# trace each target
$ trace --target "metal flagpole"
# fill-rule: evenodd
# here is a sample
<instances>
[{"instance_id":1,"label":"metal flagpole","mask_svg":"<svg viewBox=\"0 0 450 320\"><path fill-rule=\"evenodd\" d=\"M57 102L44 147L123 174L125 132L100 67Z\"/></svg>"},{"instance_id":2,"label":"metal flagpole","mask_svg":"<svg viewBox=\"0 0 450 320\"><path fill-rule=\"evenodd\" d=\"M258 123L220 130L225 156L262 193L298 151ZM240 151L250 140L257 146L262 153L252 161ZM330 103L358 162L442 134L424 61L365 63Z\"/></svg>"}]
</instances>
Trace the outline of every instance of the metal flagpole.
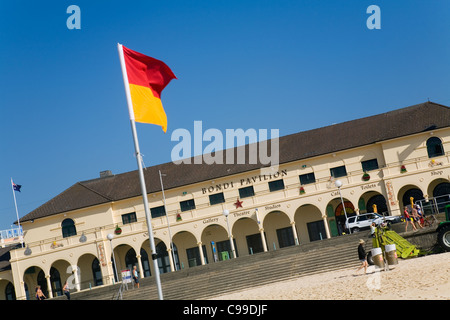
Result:
<instances>
[{"instance_id":1,"label":"metal flagpole","mask_svg":"<svg viewBox=\"0 0 450 320\"><path fill-rule=\"evenodd\" d=\"M129 110L130 120L135 149L139 175L142 195L143 199L145 214L149 236L150 245L152 253L151 255L153 262L155 274L155 278L158 292L159 299L163 301L163 296L160 279L159 267L158 267L156 251L153 233L150 216L150 212L148 204L147 194L145 180L143 172L142 161L142 157L140 152L135 121L128 80L124 58L122 45L118 43L118 49L122 71L128 107Z\"/></svg>"},{"instance_id":2,"label":"metal flagpole","mask_svg":"<svg viewBox=\"0 0 450 320\"><path fill-rule=\"evenodd\" d=\"M159 174L162 191L164 208L166 212L166 217L168 226L168 230L170 239L170 246L172 253L172 258L175 265L175 270L177 270L177 263L175 258L175 254L172 239L172 235L171 235L169 219L167 213L166 207L166 203L164 189L163 184L161 171L159 169Z\"/></svg>"},{"instance_id":3,"label":"metal flagpole","mask_svg":"<svg viewBox=\"0 0 450 320\"><path fill-rule=\"evenodd\" d=\"M15 194L13 180L11 176L11 183L12 191L14 199L16 213L17 219L19 230L19 235L22 248L24 247L23 242L23 234L21 237L20 232L21 229L19 216L18 211L16 200Z\"/></svg>"}]
</instances>

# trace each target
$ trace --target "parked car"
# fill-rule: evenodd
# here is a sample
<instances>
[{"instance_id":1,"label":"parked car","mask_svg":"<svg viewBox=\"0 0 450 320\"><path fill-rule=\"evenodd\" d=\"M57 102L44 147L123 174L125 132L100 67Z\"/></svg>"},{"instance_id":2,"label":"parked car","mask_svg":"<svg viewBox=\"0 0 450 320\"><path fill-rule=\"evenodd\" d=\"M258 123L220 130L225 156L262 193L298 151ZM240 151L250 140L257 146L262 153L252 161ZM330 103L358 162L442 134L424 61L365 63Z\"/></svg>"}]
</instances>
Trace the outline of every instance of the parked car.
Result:
<instances>
[{"instance_id":1,"label":"parked car","mask_svg":"<svg viewBox=\"0 0 450 320\"><path fill-rule=\"evenodd\" d=\"M351 230L351 233L361 231L359 230L369 229L373 221L377 226L384 222L388 224L396 223L401 221L401 216L382 216L376 213L365 213L367 214L362 214L354 216L347 218L346 225L347 230Z\"/></svg>"}]
</instances>

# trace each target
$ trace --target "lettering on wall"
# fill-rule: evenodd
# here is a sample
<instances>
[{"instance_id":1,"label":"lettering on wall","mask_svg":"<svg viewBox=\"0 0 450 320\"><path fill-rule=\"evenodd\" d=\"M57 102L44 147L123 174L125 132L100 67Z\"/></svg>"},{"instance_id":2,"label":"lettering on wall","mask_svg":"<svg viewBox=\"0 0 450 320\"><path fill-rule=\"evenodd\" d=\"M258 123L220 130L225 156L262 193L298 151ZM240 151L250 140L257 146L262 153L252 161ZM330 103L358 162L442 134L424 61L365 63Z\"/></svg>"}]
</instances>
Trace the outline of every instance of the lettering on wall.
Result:
<instances>
[{"instance_id":1,"label":"lettering on wall","mask_svg":"<svg viewBox=\"0 0 450 320\"><path fill-rule=\"evenodd\" d=\"M249 186L257 182L269 181L275 179L281 178L287 175L287 170L282 170L276 172L272 174L263 174L257 175L250 177L241 179L238 181L233 181L222 183L217 184L207 187L201 189L203 194L218 192L237 187Z\"/></svg>"}]
</instances>

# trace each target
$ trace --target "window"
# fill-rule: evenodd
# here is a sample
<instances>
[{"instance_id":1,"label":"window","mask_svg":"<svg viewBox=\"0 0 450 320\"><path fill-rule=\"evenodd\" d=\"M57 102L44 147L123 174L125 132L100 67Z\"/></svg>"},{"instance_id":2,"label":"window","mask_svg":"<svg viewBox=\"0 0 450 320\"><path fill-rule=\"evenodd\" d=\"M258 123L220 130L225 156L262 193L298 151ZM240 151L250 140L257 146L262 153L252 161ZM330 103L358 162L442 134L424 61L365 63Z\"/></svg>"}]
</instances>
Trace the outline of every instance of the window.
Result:
<instances>
[{"instance_id":1,"label":"window","mask_svg":"<svg viewBox=\"0 0 450 320\"><path fill-rule=\"evenodd\" d=\"M233 258L233 254L230 242L229 240L225 240L223 241L219 241L215 243L217 250L218 255L218 259L219 261L228 260ZM233 239L233 242L235 250L236 257L238 257L238 255L236 243L236 239Z\"/></svg>"},{"instance_id":2,"label":"window","mask_svg":"<svg viewBox=\"0 0 450 320\"><path fill-rule=\"evenodd\" d=\"M279 246L281 248L295 245L295 242L292 227L285 227L287 228L278 229L276 230Z\"/></svg>"},{"instance_id":3,"label":"window","mask_svg":"<svg viewBox=\"0 0 450 320\"><path fill-rule=\"evenodd\" d=\"M137 222L136 214L137 213L134 212L130 213L122 215L122 220L123 224L128 224L130 223Z\"/></svg>"},{"instance_id":4,"label":"window","mask_svg":"<svg viewBox=\"0 0 450 320\"><path fill-rule=\"evenodd\" d=\"M180 202L180 207L182 212L187 211L193 210L197 208L196 207L195 204L194 199L189 199L191 200L188 200Z\"/></svg>"},{"instance_id":5,"label":"window","mask_svg":"<svg viewBox=\"0 0 450 320\"><path fill-rule=\"evenodd\" d=\"M269 182L269 188L270 192L272 192L280 190L284 190L284 188L285 188L283 179L278 180Z\"/></svg>"},{"instance_id":6,"label":"window","mask_svg":"<svg viewBox=\"0 0 450 320\"><path fill-rule=\"evenodd\" d=\"M98 259L96 258L95 257L92 263L92 270L94 282L95 287L96 286L103 285L103 283L101 269L100 263Z\"/></svg>"},{"instance_id":7,"label":"window","mask_svg":"<svg viewBox=\"0 0 450 320\"><path fill-rule=\"evenodd\" d=\"M77 233L74 221L71 219L70 218L63 220L63 221L61 225L62 229L62 233L63 237L64 238L76 235Z\"/></svg>"},{"instance_id":8,"label":"window","mask_svg":"<svg viewBox=\"0 0 450 320\"><path fill-rule=\"evenodd\" d=\"M339 167L331 168L330 171L332 177L336 178L346 176L347 174L345 166L341 166Z\"/></svg>"},{"instance_id":9,"label":"window","mask_svg":"<svg viewBox=\"0 0 450 320\"><path fill-rule=\"evenodd\" d=\"M240 188L239 191L240 198L243 198L250 197L255 195L254 191L253 186L249 186L249 187Z\"/></svg>"},{"instance_id":10,"label":"window","mask_svg":"<svg viewBox=\"0 0 450 320\"><path fill-rule=\"evenodd\" d=\"M210 203L210 205L213 205L225 202L224 195L223 193L216 193L218 194L209 195Z\"/></svg>"},{"instance_id":11,"label":"window","mask_svg":"<svg viewBox=\"0 0 450 320\"><path fill-rule=\"evenodd\" d=\"M201 261L200 252L198 247L194 247L192 248L186 249L186 254L188 261L188 263L189 267L193 267L196 266L201 265ZM207 258L206 247L204 244L202 247L204 259L206 259L205 260L206 265L208 260Z\"/></svg>"},{"instance_id":12,"label":"window","mask_svg":"<svg viewBox=\"0 0 450 320\"><path fill-rule=\"evenodd\" d=\"M151 208L151 217L154 218L155 218L167 215L166 214L165 207L163 206L158 206L160 207Z\"/></svg>"},{"instance_id":13,"label":"window","mask_svg":"<svg viewBox=\"0 0 450 320\"><path fill-rule=\"evenodd\" d=\"M426 143L428 156L430 158L444 155L444 151L443 147L442 142L439 138L435 137L432 137L428 139Z\"/></svg>"},{"instance_id":14,"label":"window","mask_svg":"<svg viewBox=\"0 0 450 320\"><path fill-rule=\"evenodd\" d=\"M315 183L315 177L314 172L311 172L311 173L300 175L299 177L301 185L309 184L314 183Z\"/></svg>"},{"instance_id":15,"label":"window","mask_svg":"<svg viewBox=\"0 0 450 320\"><path fill-rule=\"evenodd\" d=\"M362 168L364 172L378 169L379 168L378 164L377 159L369 159L371 160L363 161L361 162Z\"/></svg>"}]
</instances>

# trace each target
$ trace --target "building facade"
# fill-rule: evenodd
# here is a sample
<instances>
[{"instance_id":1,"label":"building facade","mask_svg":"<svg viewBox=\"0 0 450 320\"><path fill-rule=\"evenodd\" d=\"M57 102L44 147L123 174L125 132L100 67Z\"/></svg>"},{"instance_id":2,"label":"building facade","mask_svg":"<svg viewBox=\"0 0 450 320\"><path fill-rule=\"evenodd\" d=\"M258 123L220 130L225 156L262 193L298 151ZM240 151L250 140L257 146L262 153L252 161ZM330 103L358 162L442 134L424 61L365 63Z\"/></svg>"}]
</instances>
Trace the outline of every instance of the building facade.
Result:
<instances>
[{"instance_id":1,"label":"building facade","mask_svg":"<svg viewBox=\"0 0 450 320\"><path fill-rule=\"evenodd\" d=\"M145 175L158 263L160 273L173 272L177 270L301 244L341 235L346 232L344 225L345 217L374 211L388 215L401 215L404 207L414 201L432 199L431 205L423 209L428 213L439 212L442 202L449 201L450 187L450 107L428 102L386 113L283 137L279 141L280 162L278 166L263 170L262 164L164 164L145 169ZM137 171L114 175L105 171L98 179L79 182L20 219L26 246L9 251L11 268L0 272L0 299L34 299L35 286L40 285L48 298L61 294L65 280L76 290L84 290L121 281L121 271L136 265L142 278L154 275L147 225ZM159 179L159 171L164 172L165 207ZM335 187L338 179L343 185L339 188ZM226 209L230 214L226 217L223 213Z\"/></svg>"}]
</instances>

